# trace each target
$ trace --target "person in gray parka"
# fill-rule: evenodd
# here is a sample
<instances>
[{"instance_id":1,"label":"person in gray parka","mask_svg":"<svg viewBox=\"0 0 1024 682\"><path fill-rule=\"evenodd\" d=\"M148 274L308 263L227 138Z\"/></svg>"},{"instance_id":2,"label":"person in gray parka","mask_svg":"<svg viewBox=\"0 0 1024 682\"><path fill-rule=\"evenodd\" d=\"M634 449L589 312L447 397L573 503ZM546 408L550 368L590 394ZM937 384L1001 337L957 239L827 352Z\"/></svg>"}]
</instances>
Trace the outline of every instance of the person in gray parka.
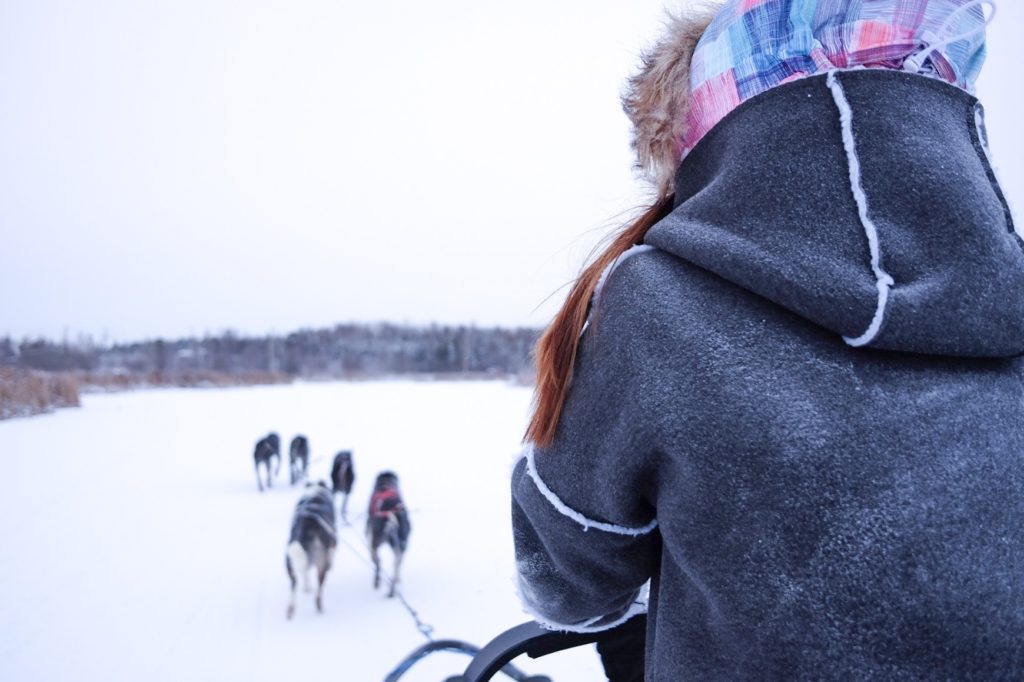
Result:
<instances>
[{"instance_id":1,"label":"person in gray parka","mask_svg":"<svg viewBox=\"0 0 1024 682\"><path fill-rule=\"evenodd\" d=\"M991 165L980 105L970 91L983 53L984 16L977 2L921 2L931 41L917 40L902 56L877 65L851 46L844 61L835 56L834 36L857 36L860 3L732 1L713 14L676 20L625 96L643 166L651 172L660 200L586 269L537 348L538 387L527 446L512 475L513 524L520 595L528 612L550 628L574 631L636 631L635 615L646 614L642 651L604 662L612 678L655 681L763 679L1024 679L1024 248ZM758 57L736 62L728 79L710 69L738 55L739 43ZM719 90L756 77L769 85L751 92ZM751 20L758 10L780 12L786 21ZM828 48L799 62L801 44ZM750 65L770 71L739 77ZM716 114L707 102L733 103Z\"/></svg>"}]
</instances>

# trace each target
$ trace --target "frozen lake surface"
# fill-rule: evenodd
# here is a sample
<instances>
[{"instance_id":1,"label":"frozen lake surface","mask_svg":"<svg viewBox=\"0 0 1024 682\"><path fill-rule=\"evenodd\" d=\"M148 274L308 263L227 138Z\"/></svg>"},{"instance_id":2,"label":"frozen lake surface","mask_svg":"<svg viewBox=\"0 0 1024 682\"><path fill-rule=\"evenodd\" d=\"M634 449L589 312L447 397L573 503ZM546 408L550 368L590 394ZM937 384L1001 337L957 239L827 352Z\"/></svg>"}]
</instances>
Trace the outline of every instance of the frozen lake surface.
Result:
<instances>
[{"instance_id":1,"label":"frozen lake surface","mask_svg":"<svg viewBox=\"0 0 1024 682\"><path fill-rule=\"evenodd\" d=\"M217 390L172 389L84 396L82 408L34 418L0 422L0 679L7 681L78 680L272 680L325 679L349 682L380 681L408 652L426 641L400 602L373 591L362 536L364 513L375 473L388 468L398 472L414 529L402 574L404 596L439 638L463 639L478 644L525 619L514 593L508 478L528 412L530 390L500 382L397 382L321 383ZM333 453L343 448L354 451L356 482L348 513L358 523L341 531L342 543L325 586L325 613L316 614L311 595L300 594L294 620L284 619L288 593L284 554L292 512L301 490L287 486L286 461L272 491L258 493L251 460L254 441L272 429L281 435L283 450L298 432L310 438L313 478L327 478ZM557 682L604 680L596 655L588 648L520 664L526 671L549 674ZM462 670L469 658L439 652L412 668L402 682L437 682Z\"/></svg>"}]
</instances>

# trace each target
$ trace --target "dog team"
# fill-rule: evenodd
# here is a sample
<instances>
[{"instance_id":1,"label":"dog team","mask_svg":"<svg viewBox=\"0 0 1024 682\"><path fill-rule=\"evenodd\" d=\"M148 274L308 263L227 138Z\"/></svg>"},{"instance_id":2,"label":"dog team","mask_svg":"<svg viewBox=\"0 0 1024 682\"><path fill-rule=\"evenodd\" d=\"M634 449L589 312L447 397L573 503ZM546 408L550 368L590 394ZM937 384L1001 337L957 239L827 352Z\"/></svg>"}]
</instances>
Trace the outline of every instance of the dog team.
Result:
<instances>
[{"instance_id":1,"label":"dog team","mask_svg":"<svg viewBox=\"0 0 1024 682\"><path fill-rule=\"evenodd\" d=\"M335 507L335 497L341 495L340 513L342 521L347 524L347 504L355 478L352 451L345 450L337 453L332 463L330 487L326 481L306 482L306 488L294 511L285 558L285 565L290 584L290 598L286 614L289 619L294 616L297 581L301 579L305 591L310 591L308 573L314 566L318 575L315 603L318 612L322 612L322 591L327 572L331 567L338 538ZM398 477L393 471L383 471L376 478L367 513L366 538L374 568L373 587L379 589L382 575L379 548L388 546L394 558L394 569L389 581L389 597L394 597L399 579L399 571L411 529L407 510L400 493ZM254 464L259 492L264 492L264 478L260 475L261 464L265 473L266 488L271 488L273 477L278 474L281 465L280 440L276 433L271 433L257 441L254 452ZM291 485L304 481L308 476L309 444L305 436L297 435L291 442L289 449L289 472Z\"/></svg>"}]
</instances>

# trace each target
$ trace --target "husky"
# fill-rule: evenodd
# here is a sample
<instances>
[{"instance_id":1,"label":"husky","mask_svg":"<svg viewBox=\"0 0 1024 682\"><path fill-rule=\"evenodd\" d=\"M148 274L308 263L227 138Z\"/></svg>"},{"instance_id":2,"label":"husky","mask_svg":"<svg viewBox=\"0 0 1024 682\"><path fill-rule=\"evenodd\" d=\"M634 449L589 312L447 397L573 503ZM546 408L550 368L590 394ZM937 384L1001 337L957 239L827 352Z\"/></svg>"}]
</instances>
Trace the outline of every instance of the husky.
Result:
<instances>
[{"instance_id":1,"label":"husky","mask_svg":"<svg viewBox=\"0 0 1024 682\"><path fill-rule=\"evenodd\" d=\"M254 465L259 491L263 493L264 487L260 474L260 465L263 464L266 474L266 488L272 487L272 477L278 473L280 466L280 441L278 435L272 432L257 442L254 451ZM272 462L276 457L276 462L272 470Z\"/></svg>"},{"instance_id":2,"label":"husky","mask_svg":"<svg viewBox=\"0 0 1024 682\"><path fill-rule=\"evenodd\" d=\"M347 450L338 452L333 461L331 475L334 494L342 494L341 513L342 521L347 524L347 503L355 478L353 465L352 452Z\"/></svg>"},{"instance_id":3,"label":"husky","mask_svg":"<svg viewBox=\"0 0 1024 682\"><path fill-rule=\"evenodd\" d=\"M311 566L316 566L318 582L315 600L317 611L322 612L322 593L325 577L332 564L337 538L333 500L330 490L324 480L316 483L307 483L306 490L297 504L293 517L285 564L290 583L290 599L286 614L289 619L294 615L297 577L301 575L304 591L309 591L308 572Z\"/></svg>"},{"instance_id":4,"label":"husky","mask_svg":"<svg viewBox=\"0 0 1024 682\"><path fill-rule=\"evenodd\" d=\"M297 435L292 440L290 444L289 454L290 468L290 484L294 485L302 480L306 478L308 470L309 450L308 439L302 435Z\"/></svg>"},{"instance_id":5,"label":"husky","mask_svg":"<svg viewBox=\"0 0 1024 682\"><path fill-rule=\"evenodd\" d=\"M380 556L378 551L381 545L386 544L390 547L394 558L394 570L390 582L388 597L394 597L399 580L399 572L411 529L408 514L398 489L398 476L392 472L386 470L377 476L369 507L366 532L374 568L373 588L378 589L380 585L381 575Z\"/></svg>"}]
</instances>

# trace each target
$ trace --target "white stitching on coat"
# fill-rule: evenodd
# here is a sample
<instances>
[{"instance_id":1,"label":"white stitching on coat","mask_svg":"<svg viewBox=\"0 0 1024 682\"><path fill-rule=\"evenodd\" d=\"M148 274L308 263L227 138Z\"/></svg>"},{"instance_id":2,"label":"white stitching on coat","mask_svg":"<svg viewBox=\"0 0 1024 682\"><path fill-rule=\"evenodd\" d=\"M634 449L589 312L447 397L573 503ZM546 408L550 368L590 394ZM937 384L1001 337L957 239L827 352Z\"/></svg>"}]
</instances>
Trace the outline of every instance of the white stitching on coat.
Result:
<instances>
[{"instance_id":1,"label":"white stitching on coat","mask_svg":"<svg viewBox=\"0 0 1024 682\"><path fill-rule=\"evenodd\" d=\"M877 337L882 325L891 287L895 284L893 278L881 267L881 255L878 231L869 214L868 201L861 182L861 169L853 131L853 113L842 86L838 79L835 70L828 73L827 82L840 113L844 146L847 153L851 187L858 209L858 213L868 240L872 270L875 276L878 293L878 300L875 313L869 327L861 336L854 338L844 336L844 341L851 346L858 347L867 345Z\"/></svg>"},{"instance_id":2,"label":"white stitching on coat","mask_svg":"<svg viewBox=\"0 0 1024 682\"><path fill-rule=\"evenodd\" d=\"M632 528L603 522L590 519L567 505L542 481L537 471L534 459L534 448L532 444L528 444L524 449L523 457L526 461L528 474L540 492L559 513L577 522L586 530L593 528L613 534L636 537L650 533L658 526L657 519L652 520L649 524L640 528Z\"/></svg>"}]
</instances>

